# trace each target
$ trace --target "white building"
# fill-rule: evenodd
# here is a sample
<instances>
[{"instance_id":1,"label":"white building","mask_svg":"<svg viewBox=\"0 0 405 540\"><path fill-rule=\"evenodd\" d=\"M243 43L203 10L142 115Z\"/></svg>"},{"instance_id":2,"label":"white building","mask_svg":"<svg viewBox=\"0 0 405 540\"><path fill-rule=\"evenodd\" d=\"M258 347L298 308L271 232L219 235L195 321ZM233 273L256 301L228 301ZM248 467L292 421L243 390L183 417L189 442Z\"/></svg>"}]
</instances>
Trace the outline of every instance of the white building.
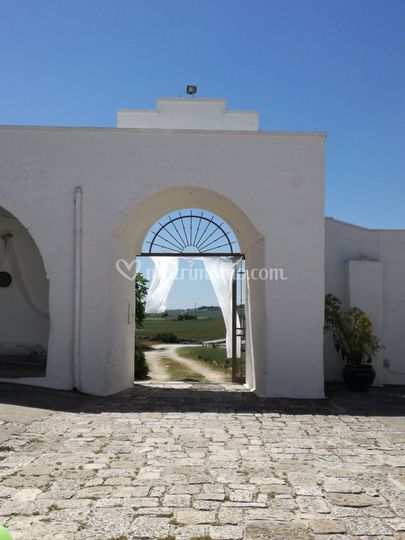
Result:
<instances>
[{"instance_id":1,"label":"white building","mask_svg":"<svg viewBox=\"0 0 405 540\"><path fill-rule=\"evenodd\" d=\"M69 128L0 126L0 273L0 356L46 350L48 358L45 376L2 380L65 389L77 388L93 395L109 395L133 385L134 285L115 270L117 259L134 260L151 226L166 213L185 208L201 208L217 214L233 229L246 260L246 268L283 268L287 280L249 280L247 296L247 384L261 396L317 398L324 396L324 372L328 381L340 378L340 367L327 339L324 363L323 311L325 290L338 294L347 304L354 303L370 311L376 330L387 347L377 361L378 383L405 383L405 356L401 329L405 320L405 285L401 278L405 273L405 231L370 231L329 219L324 219L324 133L261 132L256 111L228 111L224 100L160 99L156 111L119 111L117 128ZM13 277L11 285L7 286L6 272Z\"/></svg>"}]
</instances>

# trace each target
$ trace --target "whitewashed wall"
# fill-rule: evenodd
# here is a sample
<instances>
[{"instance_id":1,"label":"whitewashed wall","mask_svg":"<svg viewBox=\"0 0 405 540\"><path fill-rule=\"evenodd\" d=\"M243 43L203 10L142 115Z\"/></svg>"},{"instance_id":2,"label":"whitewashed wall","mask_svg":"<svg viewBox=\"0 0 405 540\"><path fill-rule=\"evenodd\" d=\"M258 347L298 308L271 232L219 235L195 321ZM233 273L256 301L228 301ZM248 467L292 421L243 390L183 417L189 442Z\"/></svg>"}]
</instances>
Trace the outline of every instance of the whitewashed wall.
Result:
<instances>
[{"instance_id":1,"label":"whitewashed wall","mask_svg":"<svg viewBox=\"0 0 405 540\"><path fill-rule=\"evenodd\" d=\"M379 353L374 363L377 373L376 384L405 384L405 230L370 230L326 217L325 236L325 292L330 292L341 298L345 306L354 305L366 310L370 314L375 332L381 339L386 348ZM340 380L342 364L341 359L334 350L330 338L325 339L325 380Z\"/></svg>"},{"instance_id":2,"label":"whitewashed wall","mask_svg":"<svg viewBox=\"0 0 405 540\"><path fill-rule=\"evenodd\" d=\"M323 383L324 219L323 215L324 135L316 133L278 133L251 131L218 131L146 129L13 127L0 127L0 205L12 212L29 228L42 254L50 283L50 331L47 375L46 379L29 379L22 382L61 388L73 388L74 208L74 190L77 185L83 186L83 244L80 341L80 389L91 394L111 394L131 385L133 373L133 288L116 273L115 260L119 257L131 257L136 254L146 231L161 214L187 204L212 210L229 222L247 255L247 264L284 269L287 281L250 282L250 363L248 377L252 387L262 396L323 397ZM135 223L135 229L125 229L125 223Z\"/></svg>"},{"instance_id":3,"label":"whitewashed wall","mask_svg":"<svg viewBox=\"0 0 405 540\"><path fill-rule=\"evenodd\" d=\"M227 110L225 99L197 99L162 98L157 100L156 109L144 110L119 110L117 114L117 126L124 128L163 129L185 129L237 131L257 131L259 127L259 114L255 111L243 111Z\"/></svg>"}]
</instances>

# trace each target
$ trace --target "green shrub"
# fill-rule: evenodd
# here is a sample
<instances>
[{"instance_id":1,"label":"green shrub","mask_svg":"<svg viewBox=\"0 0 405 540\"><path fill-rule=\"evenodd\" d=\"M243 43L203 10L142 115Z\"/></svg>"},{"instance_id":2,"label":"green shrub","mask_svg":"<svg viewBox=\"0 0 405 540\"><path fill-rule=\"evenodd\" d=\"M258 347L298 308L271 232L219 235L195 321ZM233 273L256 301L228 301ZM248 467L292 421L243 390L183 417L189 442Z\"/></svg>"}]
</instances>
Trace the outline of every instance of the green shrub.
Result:
<instances>
[{"instance_id":1,"label":"green shrub","mask_svg":"<svg viewBox=\"0 0 405 540\"><path fill-rule=\"evenodd\" d=\"M379 350L384 348L377 336L372 333L372 323L367 313L356 307L351 307L345 311L342 310L341 301L335 296L331 294L327 294L325 298L325 321L324 330L331 333L335 345L336 351L340 353L346 366L355 367L359 367L371 365L373 357L375 357Z\"/></svg>"},{"instance_id":2,"label":"green shrub","mask_svg":"<svg viewBox=\"0 0 405 540\"><path fill-rule=\"evenodd\" d=\"M135 342L135 352L134 356L135 372L135 380L143 380L147 378L149 370L146 361L145 355L143 349L142 343L136 339Z\"/></svg>"},{"instance_id":3,"label":"green shrub","mask_svg":"<svg viewBox=\"0 0 405 540\"><path fill-rule=\"evenodd\" d=\"M152 339L157 342L166 343L178 343L179 340L175 334L171 332L162 332L155 334Z\"/></svg>"},{"instance_id":4,"label":"green shrub","mask_svg":"<svg viewBox=\"0 0 405 540\"><path fill-rule=\"evenodd\" d=\"M186 320L196 320L197 318L198 317L194 315L189 313L181 313L177 316L177 320L181 321Z\"/></svg>"}]
</instances>

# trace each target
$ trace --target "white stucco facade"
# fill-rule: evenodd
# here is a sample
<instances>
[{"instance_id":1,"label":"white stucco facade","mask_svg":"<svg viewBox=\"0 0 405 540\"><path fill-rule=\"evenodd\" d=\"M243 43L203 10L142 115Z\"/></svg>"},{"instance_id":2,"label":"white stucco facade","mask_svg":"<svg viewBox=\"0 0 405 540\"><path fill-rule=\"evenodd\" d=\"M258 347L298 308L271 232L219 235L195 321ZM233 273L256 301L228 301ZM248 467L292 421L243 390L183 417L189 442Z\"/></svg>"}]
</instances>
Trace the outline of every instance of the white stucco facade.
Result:
<instances>
[{"instance_id":1,"label":"white stucco facade","mask_svg":"<svg viewBox=\"0 0 405 540\"><path fill-rule=\"evenodd\" d=\"M228 110L224 99L186 99L166 98L158 99L156 109L144 110L119 110L117 114L117 127L126 128L155 129L185 129L235 131L257 131L259 127L259 116L257 111L244 111Z\"/></svg>"},{"instance_id":2,"label":"white stucco facade","mask_svg":"<svg viewBox=\"0 0 405 540\"><path fill-rule=\"evenodd\" d=\"M325 231L325 290L340 297L345 307L357 306L368 312L373 324L373 328L385 347L373 362L376 370L375 385L388 384L405 384L405 339L404 335L405 319L405 230L372 230L346 223L330 218L326 218ZM334 349L330 338L325 339L325 380L340 380L342 362Z\"/></svg>"},{"instance_id":3,"label":"white stucco facade","mask_svg":"<svg viewBox=\"0 0 405 540\"><path fill-rule=\"evenodd\" d=\"M0 206L13 214L28 230L41 253L49 285L50 324L46 378L19 379L19 382L66 389L75 387L92 394L107 395L129 387L133 380L133 357L134 307L133 284L122 278L115 268L117 258L132 259L139 251L149 227L167 212L182 208L203 208L219 215L233 228L246 259L247 268L283 268L288 279L284 281L250 281L248 288L247 382L262 396L323 397L323 363L324 231L323 193L324 177L324 135L320 133L278 133L257 131L257 114L226 111L222 100L159 100L160 115L151 114L148 126L139 127L139 114L119 116L119 125L132 125L125 128L61 128L4 126L0 128ZM82 188L80 235L74 201L77 185ZM4 299L0 290L1 309L6 309Z\"/></svg>"},{"instance_id":4,"label":"white stucco facade","mask_svg":"<svg viewBox=\"0 0 405 540\"><path fill-rule=\"evenodd\" d=\"M11 235L20 277L1 241L0 271L8 271L16 278L9 288L0 288L0 352L41 347L48 350L46 376L12 380L16 382L65 389L76 387L89 394L108 395L133 385L134 304L133 284L116 271L115 262L121 258L131 261L139 252L149 228L166 213L183 208L202 208L217 214L231 226L245 255L247 269L282 268L287 280L249 280L247 288L247 384L260 395L311 398L323 397L323 380L340 380L342 364L329 339L323 340L323 295L329 291L341 298L345 306L356 305L368 311L385 348L375 361L377 384L405 384L405 360L403 330L405 319L405 231L370 230L324 217L324 137L323 133L259 132L257 112L227 110L224 100L161 99L154 111L119 111L117 128L63 128L0 126L0 236ZM26 294L19 285L19 280L24 282Z\"/></svg>"},{"instance_id":5,"label":"white stucco facade","mask_svg":"<svg viewBox=\"0 0 405 540\"><path fill-rule=\"evenodd\" d=\"M0 353L43 348L48 350L47 376L16 380L21 383L68 389L76 387L87 393L106 395L131 386L133 378L133 354L134 312L133 285L115 270L116 259L132 260L141 250L142 243L151 225L166 213L181 208L199 207L218 214L233 228L246 259L247 268L282 268L288 280L248 282L247 315L247 382L260 396L323 397L323 380L341 379L341 361L327 337L322 355L323 294L330 291L341 298L345 306L356 305L366 310L372 318L374 329L386 347L375 361L377 384L405 384L404 324L405 318L405 231L370 230L323 217L323 167L324 135L317 133L278 133L258 131L258 113L227 110L223 100L194 100L162 99L154 111L119 111L117 129L20 127L6 126L0 127L0 237L11 235L15 259L6 254L3 237L0 254L1 270L9 271L15 279L9 288L0 288Z\"/></svg>"}]
</instances>

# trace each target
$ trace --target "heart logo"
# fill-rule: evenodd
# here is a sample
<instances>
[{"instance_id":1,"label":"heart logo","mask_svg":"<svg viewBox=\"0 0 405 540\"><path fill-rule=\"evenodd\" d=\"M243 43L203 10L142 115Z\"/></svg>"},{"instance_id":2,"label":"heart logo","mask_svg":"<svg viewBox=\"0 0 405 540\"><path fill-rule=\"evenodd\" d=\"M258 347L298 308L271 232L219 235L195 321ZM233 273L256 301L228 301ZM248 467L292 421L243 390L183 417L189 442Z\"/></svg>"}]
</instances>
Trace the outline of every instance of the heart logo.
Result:
<instances>
[{"instance_id":1,"label":"heart logo","mask_svg":"<svg viewBox=\"0 0 405 540\"><path fill-rule=\"evenodd\" d=\"M135 258L132 262L128 262L124 259L119 259L116 263L116 268L120 274L131 282L135 280L137 271L137 261Z\"/></svg>"}]
</instances>

